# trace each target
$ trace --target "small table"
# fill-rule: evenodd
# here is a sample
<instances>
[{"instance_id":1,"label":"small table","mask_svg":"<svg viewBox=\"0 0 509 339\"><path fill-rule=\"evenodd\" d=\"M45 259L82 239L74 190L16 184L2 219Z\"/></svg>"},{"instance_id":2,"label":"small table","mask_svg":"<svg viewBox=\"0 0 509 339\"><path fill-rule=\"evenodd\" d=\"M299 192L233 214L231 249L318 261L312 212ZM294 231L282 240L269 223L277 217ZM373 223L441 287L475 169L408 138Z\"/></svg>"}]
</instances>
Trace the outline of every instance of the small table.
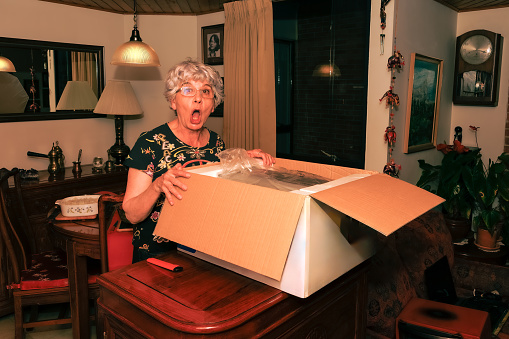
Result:
<instances>
[{"instance_id":1,"label":"small table","mask_svg":"<svg viewBox=\"0 0 509 339\"><path fill-rule=\"evenodd\" d=\"M212 339L237 338L364 338L366 334L367 280L366 273L370 266L369 261L364 262L307 298L299 298L213 264L177 251L172 251L159 258L164 261L181 266L183 271L173 272L143 261L100 275L97 281L100 287L100 296L97 301L99 333L104 333L107 338L143 339L148 338Z\"/></svg>"},{"instance_id":2,"label":"small table","mask_svg":"<svg viewBox=\"0 0 509 339\"><path fill-rule=\"evenodd\" d=\"M509 249L505 246L501 246L499 251L494 252L490 252L484 251L478 248L475 244L473 238L470 238L467 244L461 245L454 245L455 256L470 260L496 265L505 266L507 260L509 256Z\"/></svg>"},{"instance_id":3,"label":"small table","mask_svg":"<svg viewBox=\"0 0 509 339\"><path fill-rule=\"evenodd\" d=\"M97 259L101 259L98 218L89 220L60 221L56 220L50 223L50 228L55 235L54 240L56 246L66 250L67 254L68 277L69 283L70 298L73 338L90 338L88 292L88 282L87 257Z\"/></svg>"},{"instance_id":4,"label":"small table","mask_svg":"<svg viewBox=\"0 0 509 339\"><path fill-rule=\"evenodd\" d=\"M417 333L423 333L423 328L444 333L446 338L451 338L445 334L461 334L463 338L472 338L487 339L491 338L491 327L489 313L484 311L417 298L413 298L405 307L397 318L396 323L397 330L401 326L405 326L409 332L403 332L407 334L415 333L414 331L418 331ZM400 330L398 330L396 338L402 338ZM436 338L442 338L442 336L437 334ZM414 338L414 336L410 335L408 337ZM415 329L411 332L410 328ZM431 335L426 337L432 338ZM403 338L407 338L406 334Z\"/></svg>"}]
</instances>

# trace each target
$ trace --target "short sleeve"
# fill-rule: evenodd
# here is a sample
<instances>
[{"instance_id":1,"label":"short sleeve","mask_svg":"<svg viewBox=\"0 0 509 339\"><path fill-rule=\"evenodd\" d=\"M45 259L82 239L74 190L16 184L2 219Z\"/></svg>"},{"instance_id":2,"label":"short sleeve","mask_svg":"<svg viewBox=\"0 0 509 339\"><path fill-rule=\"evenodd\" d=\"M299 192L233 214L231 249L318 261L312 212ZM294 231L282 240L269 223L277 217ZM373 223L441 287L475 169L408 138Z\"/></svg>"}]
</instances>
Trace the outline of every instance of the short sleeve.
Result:
<instances>
[{"instance_id":1,"label":"short sleeve","mask_svg":"<svg viewBox=\"0 0 509 339\"><path fill-rule=\"evenodd\" d=\"M157 145L153 138L151 139L150 132L143 132L139 137L132 148L129 154L124 163L124 166L137 169L145 172L150 175L152 175L157 164L156 152L155 146Z\"/></svg>"}]
</instances>

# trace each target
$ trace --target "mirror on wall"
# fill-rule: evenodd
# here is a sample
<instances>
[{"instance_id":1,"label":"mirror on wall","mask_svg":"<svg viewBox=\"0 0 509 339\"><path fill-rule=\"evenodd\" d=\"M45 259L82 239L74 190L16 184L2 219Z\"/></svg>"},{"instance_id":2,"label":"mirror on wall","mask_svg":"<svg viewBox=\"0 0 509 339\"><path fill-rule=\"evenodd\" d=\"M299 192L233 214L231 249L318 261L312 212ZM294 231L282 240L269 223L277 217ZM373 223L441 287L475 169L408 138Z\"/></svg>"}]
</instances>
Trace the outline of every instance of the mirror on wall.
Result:
<instances>
[{"instance_id":1,"label":"mirror on wall","mask_svg":"<svg viewBox=\"0 0 509 339\"><path fill-rule=\"evenodd\" d=\"M14 64L16 72L0 72L0 122L11 122L45 120L77 119L84 118L104 118L103 114L93 114L93 107L82 108L79 104L76 109L66 107L62 109L63 104L59 104L67 84L71 82L87 83L95 96L98 99L104 87L103 47L99 46L30 40L0 37L0 56L7 58Z\"/></svg>"}]
</instances>

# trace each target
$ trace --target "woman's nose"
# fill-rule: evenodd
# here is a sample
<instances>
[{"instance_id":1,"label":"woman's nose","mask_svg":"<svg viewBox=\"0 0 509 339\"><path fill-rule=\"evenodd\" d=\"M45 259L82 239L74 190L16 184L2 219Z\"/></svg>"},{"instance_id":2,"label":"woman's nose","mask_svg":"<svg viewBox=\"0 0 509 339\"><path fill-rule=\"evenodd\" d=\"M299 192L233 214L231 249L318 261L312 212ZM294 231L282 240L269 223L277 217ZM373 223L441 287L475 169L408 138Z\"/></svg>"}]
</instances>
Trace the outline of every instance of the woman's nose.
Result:
<instances>
[{"instance_id":1,"label":"woman's nose","mask_svg":"<svg viewBox=\"0 0 509 339\"><path fill-rule=\"evenodd\" d=\"M194 96L194 101L197 102L201 102L202 100L202 95L201 91L196 91L196 94Z\"/></svg>"}]
</instances>

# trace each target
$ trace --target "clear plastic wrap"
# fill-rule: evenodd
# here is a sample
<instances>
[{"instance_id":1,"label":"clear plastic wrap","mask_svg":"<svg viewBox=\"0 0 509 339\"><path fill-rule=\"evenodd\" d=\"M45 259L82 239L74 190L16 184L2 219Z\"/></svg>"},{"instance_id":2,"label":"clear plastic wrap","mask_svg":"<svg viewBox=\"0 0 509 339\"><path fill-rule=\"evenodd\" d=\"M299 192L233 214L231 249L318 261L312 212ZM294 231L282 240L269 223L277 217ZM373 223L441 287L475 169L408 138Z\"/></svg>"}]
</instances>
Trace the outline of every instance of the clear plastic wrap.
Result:
<instances>
[{"instance_id":1,"label":"clear plastic wrap","mask_svg":"<svg viewBox=\"0 0 509 339\"><path fill-rule=\"evenodd\" d=\"M230 180L276 189L282 191L290 191L297 190L302 188L324 183L329 181L329 179L314 174L296 170L290 170L276 165L270 166L266 166L259 160L249 157L246 150L238 148L228 149L218 154L221 164L222 171L219 173L219 177Z\"/></svg>"}]
</instances>

